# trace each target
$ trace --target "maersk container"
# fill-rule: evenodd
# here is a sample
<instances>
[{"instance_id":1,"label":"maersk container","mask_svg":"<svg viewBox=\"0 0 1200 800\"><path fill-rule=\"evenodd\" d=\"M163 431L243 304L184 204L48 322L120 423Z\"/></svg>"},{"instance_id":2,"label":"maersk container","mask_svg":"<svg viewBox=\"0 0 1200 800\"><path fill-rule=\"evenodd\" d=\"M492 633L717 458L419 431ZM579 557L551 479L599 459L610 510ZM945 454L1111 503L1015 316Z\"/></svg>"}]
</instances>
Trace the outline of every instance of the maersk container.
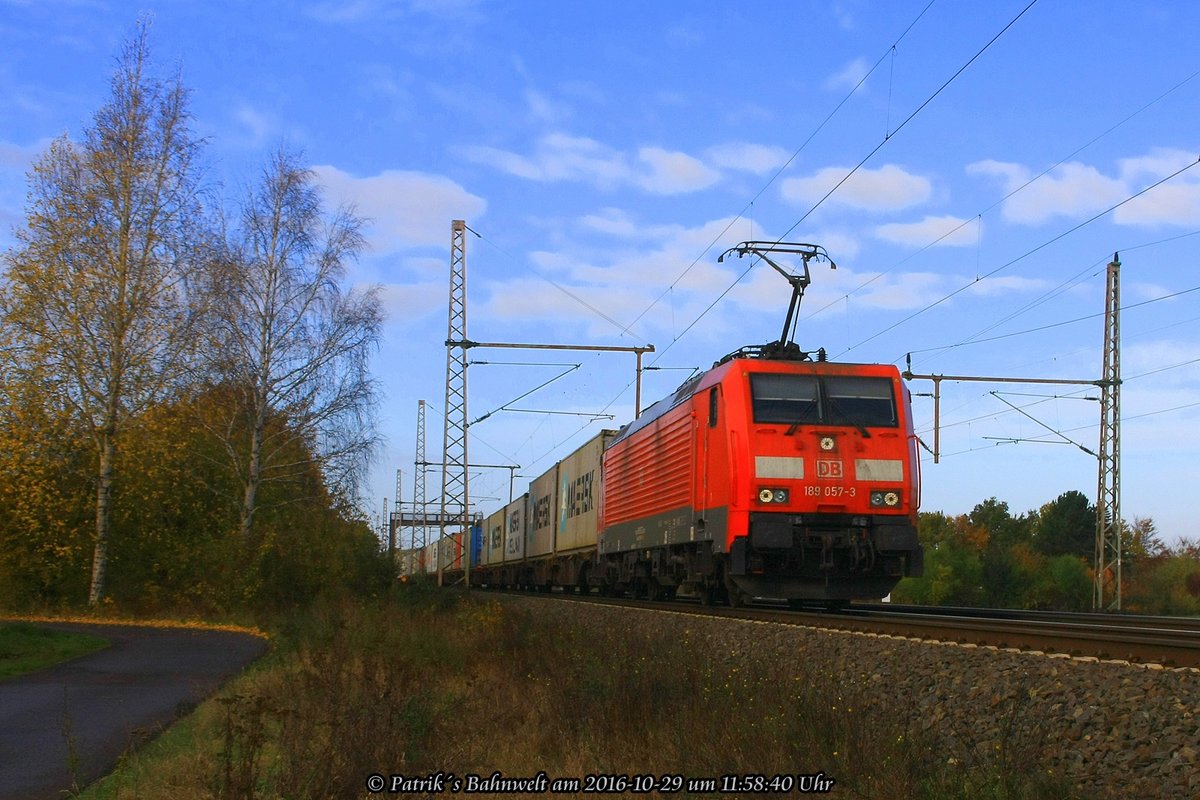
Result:
<instances>
[{"instance_id":1,"label":"maersk container","mask_svg":"<svg viewBox=\"0 0 1200 800\"><path fill-rule=\"evenodd\" d=\"M527 522L528 532L526 556L532 559L550 555L554 549L555 534L557 526L557 487L558 465L557 463L545 473L537 478L530 484L528 518Z\"/></svg>"},{"instance_id":2,"label":"maersk container","mask_svg":"<svg viewBox=\"0 0 1200 800\"><path fill-rule=\"evenodd\" d=\"M494 512L487 517L484 524L484 533L485 539L482 549L482 563L488 566L502 564L504 549L504 532L505 512L503 508Z\"/></svg>"},{"instance_id":3,"label":"maersk container","mask_svg":"<svg viewBox=\"0 0 1200 800\"><path fill-rule=\"evenodd\" d=\"M596 547L599 521L598 506L600 496L601 458L608 441L617 435L617 431L605 429L557 464L555 517L556 525L554 551L559 554Z\"/></svg>"},{"instance_id":4,"label":"maersk container","mask_svg":"<svg viewBox=\"0 0 1200 800\"><path fill-rule=\"evenodd\" d=\"M522 561L526 555L526 526L527 516L526 509L529 497L528 492L507 505L504 510L505 541L503 558L505 562Z\"/></svg>"}]
</instances>

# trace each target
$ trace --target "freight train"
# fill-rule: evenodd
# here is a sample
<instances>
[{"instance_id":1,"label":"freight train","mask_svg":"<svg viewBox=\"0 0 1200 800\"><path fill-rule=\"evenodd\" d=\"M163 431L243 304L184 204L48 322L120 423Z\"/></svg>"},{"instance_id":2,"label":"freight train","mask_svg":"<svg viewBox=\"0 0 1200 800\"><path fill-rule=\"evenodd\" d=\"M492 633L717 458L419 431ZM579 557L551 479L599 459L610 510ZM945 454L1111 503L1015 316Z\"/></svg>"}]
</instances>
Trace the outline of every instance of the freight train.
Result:
<instances>
[{"instance_id":1,"label":"freight train","mask_svg":"<svg viewBox=\"0 0 1200 800\"><path fill-rule=\"evenodd\" d=\"M681 594L738 605L751 597L783 598L795 604L884 597L901 577L921 574L922 552L914 525L919 501L919 465L907 391L895 367L747 354L739 351L688 382L619 431L603 431L531 483L527 492L482 521L470 562L472 585L624 593L653 599ZM458 539L431 545L424 559L402 554L407 571L435 570L439 550L446 572L462 575L461 533Z\"/></svg>"},{"instance_id":2,"label":"freight train","mask_svg":"<svg viewBox=\"0 0 1200 800\"><path fill-rule=\"evenodd\" d=\"M704 603L724 601L736 606L756 597L839 605L855 598L883 598L903 576L921 576L923 552L915 529L920 490L919 461L907 389L894 366L829 362L822 351L807 354L782 336L776 343L739 349L688 381L618 431L604 430L531 483L526 493L487 517L473 531L469 582L475 586L602 592L654 599L693 595ZM440 558L444 574L461 579L463 567L462 533L403 556L402 570L436 572ZM807 258L804 282L795 292L786 332L807 279Z\"/></svg>"}]
</instances>

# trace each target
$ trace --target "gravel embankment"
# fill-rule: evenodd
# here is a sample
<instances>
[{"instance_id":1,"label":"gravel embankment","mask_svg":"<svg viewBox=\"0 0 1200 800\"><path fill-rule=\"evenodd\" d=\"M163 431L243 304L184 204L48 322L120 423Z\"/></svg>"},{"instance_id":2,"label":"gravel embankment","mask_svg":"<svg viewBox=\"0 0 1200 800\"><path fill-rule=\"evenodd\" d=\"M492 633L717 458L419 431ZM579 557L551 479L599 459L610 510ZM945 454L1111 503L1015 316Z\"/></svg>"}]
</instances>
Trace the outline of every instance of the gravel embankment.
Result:
<instances>
[{"instance_id":1,"label":"gravel embankment","mask_svg":"<svg viewBox=\"0 0 1200 800\"><path fill-rule=\"evenodd\" d=\"M794 627L779 624L715 619L632 609L577 604L538 598L507 598L513 601L539 603L538 615L569 615L577 625L657 625L676 630L685 623L695 642L710 641L713 653L744 652L846 677L848 686L859 686L861 704L877 707L881 714L905 717L913 730L938 746L946 758L971 763L998 758L1018 771L1044 767L1066 774L1084 797L1200 797L1200 670L1177 670L1023 652Z\"/></svg>"}]
</instances>

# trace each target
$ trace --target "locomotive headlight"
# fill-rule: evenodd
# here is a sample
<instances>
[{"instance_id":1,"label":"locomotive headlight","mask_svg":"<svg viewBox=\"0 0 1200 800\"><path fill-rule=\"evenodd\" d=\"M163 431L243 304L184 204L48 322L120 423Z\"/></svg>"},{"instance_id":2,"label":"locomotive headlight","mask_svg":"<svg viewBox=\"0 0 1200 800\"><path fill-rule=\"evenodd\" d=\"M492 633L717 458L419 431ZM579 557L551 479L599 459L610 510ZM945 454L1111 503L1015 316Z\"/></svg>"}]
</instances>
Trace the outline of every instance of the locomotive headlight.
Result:
<instances>
[{"instance_id":1,"label":"locomotive headlight","mask_svg":"<svg viewBox=\"0 0 1200 800\"><path fill-rule=\"evenodd\" d=\"M870 494L869 500L871 507L883 507L892 508L899 505L901 498L899 493L895 491L881 490L873 490Z\"/></svg>"},{"instance_id":2,"label":"locomotive headlight","mask_svg":"<svg viewBox=\"0 0 1200 800\"><path fill-rule=\"evenodd\" d=\"M788 490L780 488L762 488L758 494L758 499L760 503L767 504L787 504L789 497Z\"/></svg>"},{"instance_id":3,"label":"locomotive headlight","mask_svg":"<svg viewBox=\"0 0 1200 800\"><path fill-rule=\"evenodd\" d=\"M822 436L819 442L819 446L822 451L827 452L834 451L836 442L833 436Z\"/></svg>"}]
</instances>

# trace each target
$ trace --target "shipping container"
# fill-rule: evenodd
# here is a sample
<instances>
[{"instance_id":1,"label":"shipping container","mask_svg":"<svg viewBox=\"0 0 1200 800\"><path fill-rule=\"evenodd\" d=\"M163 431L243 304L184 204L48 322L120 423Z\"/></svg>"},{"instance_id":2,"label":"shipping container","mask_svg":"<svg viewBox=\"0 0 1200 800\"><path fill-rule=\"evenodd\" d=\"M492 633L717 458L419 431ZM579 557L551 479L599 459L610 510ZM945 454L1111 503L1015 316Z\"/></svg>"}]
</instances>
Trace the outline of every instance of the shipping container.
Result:
<instances>
[{"instance_id":1,"label":"shipping container","mask_svg":"<svg viewBox=\"0 0 1200 800\"><path fill-rule=\"evenodd\" d=\"M599 522L598 507L600 496L601 458L607 444L618 432L611 430L602 430L599 434L561 461L556 467L557 505L555 516L556 525L554 551L559 555L584 549L596 547Z\"/></svg>"},{"instance_id":2,"label":"shipping container","mask_svg":"<svg viewBox=\"0 0 1200 800\"><path fill-rule=\"evenodd\" d=\"M532 559L547 556L553 552L557 525L557 492L558 464L556 463L545 473L534 480L530 485L527 556Z\"/></svg>"},{"instance_id":3,"label":"shipping container","mask_svg":"<svg viewBox=\"0 0 1200 800\"><path fill-rule=\"evenodd\" d=\"M481 517L477 515L476 520L471 526L471 551L470 566L473 568L479 566L481 562L483 550L484 521Z\"/></svg>"},{"instance_id":4,"label":"shipping container","mask_svg":"<svg viewBox=\"0 0 1200 800\"><path fill-rule=\"evenodd\" d=\"M504 519L504 549L503 558L505 562L512 562L524 560L526 553L526 524L527 516L526 509L530 495L526 493L507 505L503 511Z\"/></svg>"},{"instance_id":5,"label":"shipping container","mask_svg":"<svg viewBox=\"0 0 1200 800\"><path fill-rule=\"evenodd\" d=\"M504 547L505 509L500 509L488 516L484 523L484 531L485 539L482 549L482 564L491 566L501 564L503 560Z\"/></svg>"}]
</instances>

